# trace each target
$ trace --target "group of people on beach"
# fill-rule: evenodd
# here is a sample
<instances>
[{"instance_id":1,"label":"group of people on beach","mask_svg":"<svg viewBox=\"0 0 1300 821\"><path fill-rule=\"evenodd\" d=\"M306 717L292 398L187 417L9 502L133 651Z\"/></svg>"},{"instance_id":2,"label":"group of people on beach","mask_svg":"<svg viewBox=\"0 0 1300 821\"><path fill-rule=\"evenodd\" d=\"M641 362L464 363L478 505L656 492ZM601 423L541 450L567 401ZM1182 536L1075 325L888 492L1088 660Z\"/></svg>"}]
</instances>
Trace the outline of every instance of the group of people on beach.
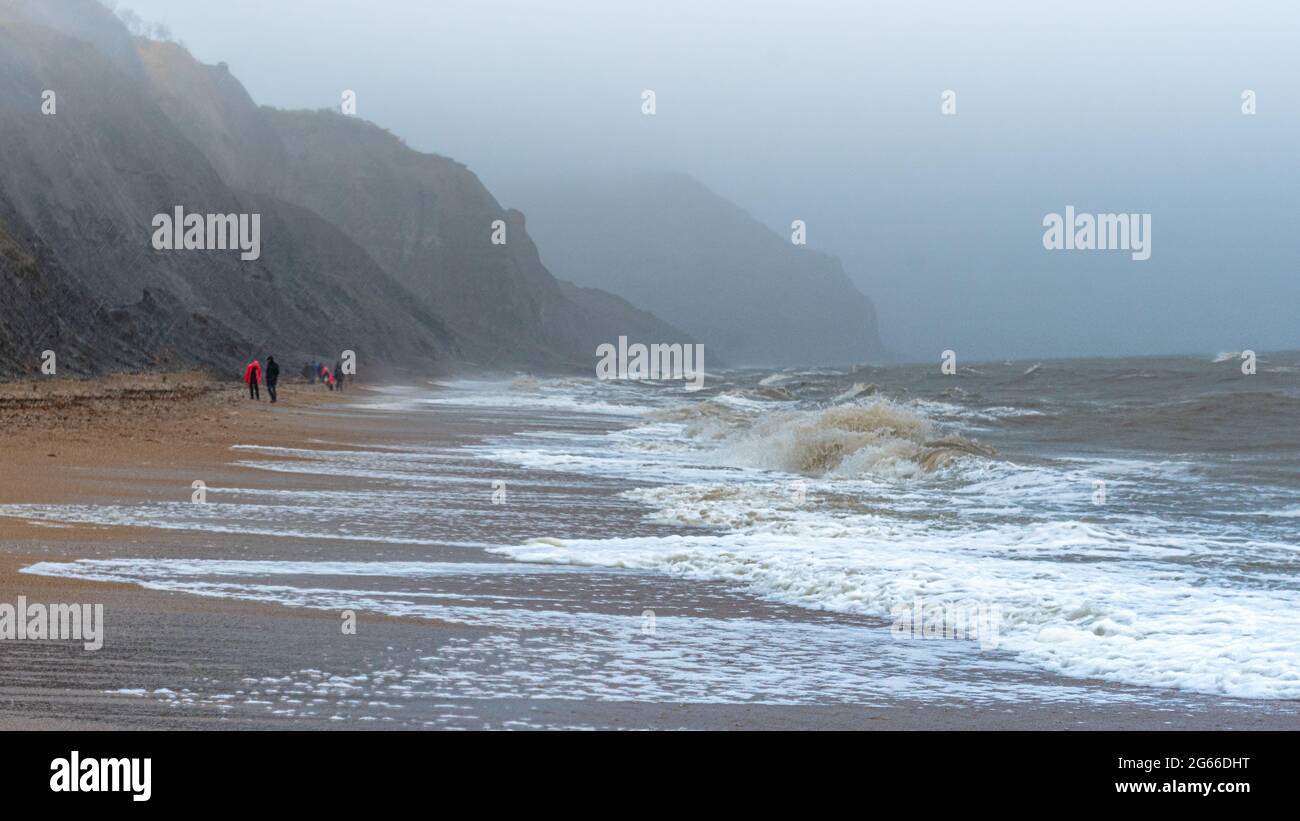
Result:
<instances>
[{"instance_id":1,"label":"group of people on beach","mask_svg":"<svg viewBox=\"0 0 1300 821\"><path fill-rule=\"evenodd\" d=\"M250 399L260 401L259 385L264 383L271 403L277 402L277 387L280 369L273 356L267 355L265 370L255 357L246 365L243 379L249 390ZM342 360L340 359L332 370L322 363L304 363L302 376L312 384L320 383L327 384L330 390L343 390L344 378Z\"/></svg>"},{"instance_id":2,"label":"group of people on beach","mask_svg":"<svg viewBox=\"0 0 1300 821\"><path fill-rule=\"evenodd\" d=\"M328 385L329 389L342 391L344 382L343 362L339 359L332 370L323 363L305 363L301 374L312 384L320 383Z\"/></svg>"}]
</instances>

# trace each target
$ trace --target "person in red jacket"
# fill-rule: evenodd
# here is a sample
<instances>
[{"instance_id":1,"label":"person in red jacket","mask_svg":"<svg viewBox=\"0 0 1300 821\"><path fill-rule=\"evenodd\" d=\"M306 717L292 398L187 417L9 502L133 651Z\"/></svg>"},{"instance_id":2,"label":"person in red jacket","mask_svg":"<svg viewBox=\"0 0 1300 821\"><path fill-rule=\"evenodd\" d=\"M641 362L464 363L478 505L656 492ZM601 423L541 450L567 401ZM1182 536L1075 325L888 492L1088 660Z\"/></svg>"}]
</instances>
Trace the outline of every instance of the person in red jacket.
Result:
<instances>
[{"instance_id":1,"label":"person in red jacket","mask_svg":"<svg viewBox=\"0 0 1300 821\"><path fill-rule=\"evenodd\" d=\"M244 381L248 385L250 398L260 401L260 397L259 384L262 378L262 370L259 361L254 358L246 367L244 377Z\"/></svg>"}]
</instances>

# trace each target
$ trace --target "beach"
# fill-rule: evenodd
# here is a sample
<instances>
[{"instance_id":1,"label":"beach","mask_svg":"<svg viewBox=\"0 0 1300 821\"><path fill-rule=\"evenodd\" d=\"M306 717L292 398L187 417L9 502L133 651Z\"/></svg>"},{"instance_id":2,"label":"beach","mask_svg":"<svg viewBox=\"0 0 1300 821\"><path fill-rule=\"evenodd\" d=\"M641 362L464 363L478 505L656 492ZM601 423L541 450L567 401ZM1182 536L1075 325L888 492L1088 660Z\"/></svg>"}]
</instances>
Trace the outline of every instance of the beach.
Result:
<instances>
[{"instance_id":1,"label":"beach","mask_svg":"<svg viewBox=\"0 0 1300 821\"><path fill-rule=\"evenodd\" d=\"M605 476L578 464L512 462L484 452L485 442L618 436L641 418L616 406L597 413L529 384L456 394L442 386L350 386L346 394L298 383L282 384L279 404L248 402L243 386L174 374L3 386L0 396L5 415L0 503L0 601L92 602L104 605L105 641L99 651L62 641L0 641L0 727L8 729L276 728L633 729L1295 729L1300 709L1286 698L1252 698L1057 674L969 642L898 641L883 618L847 608L809 608L731 579L642 568L630 561L577 564L537 553L551 544L618 537L688 540L699 529L657 520L631 489L654 492L656 481ZM192 501L195 480L205 483L206 501Z\"/></svg>"}]
</instances>

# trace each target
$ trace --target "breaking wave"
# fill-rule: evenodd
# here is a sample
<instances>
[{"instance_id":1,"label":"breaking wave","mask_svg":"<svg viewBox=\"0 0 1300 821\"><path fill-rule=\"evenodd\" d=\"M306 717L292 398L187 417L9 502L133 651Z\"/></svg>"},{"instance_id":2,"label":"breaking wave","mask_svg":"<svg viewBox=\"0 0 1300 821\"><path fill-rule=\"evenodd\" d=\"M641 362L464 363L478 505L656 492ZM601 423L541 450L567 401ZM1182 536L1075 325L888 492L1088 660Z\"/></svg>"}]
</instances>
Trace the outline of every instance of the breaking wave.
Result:
<instances>
[{"instance_id":1,"label":"breaking wave","mask_svg":"<svg viewBox=\"0 0 1300 821\"><path fill-rule=\"evenodd\" d=\"M964 456L992 457L993 450L953 435L935 439L932 423L921 414L890 401L880 400L863 405L839 406L818 410L774 412L759 419L750 426L732 435L720 450L721 459L731 465L815 476L855 476L870 475L905 478L937 470Z\"/></svg>"}]
</instances>

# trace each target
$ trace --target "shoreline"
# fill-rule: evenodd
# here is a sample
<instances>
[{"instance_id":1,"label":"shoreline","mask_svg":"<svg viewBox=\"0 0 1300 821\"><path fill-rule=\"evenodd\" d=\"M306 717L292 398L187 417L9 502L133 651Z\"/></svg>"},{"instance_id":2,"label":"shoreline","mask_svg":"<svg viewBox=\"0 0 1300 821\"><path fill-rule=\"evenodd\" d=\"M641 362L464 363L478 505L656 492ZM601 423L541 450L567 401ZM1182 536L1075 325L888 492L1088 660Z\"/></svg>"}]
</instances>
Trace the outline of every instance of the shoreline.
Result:
<instances>
[{"instance_id":1,"label":"shoreline","mask_svg":"<svg viewBox=\"0 0 1300 821\"><path fill-rule=\"evenodd\" d=\"M0 729L494 727L880 729L1286 729L1297 727L1300 705L1173 693L1149 703L942 703L900 696L885 704L799 704L576 700L527 693L513 699L466 698L443 715L412 721L395 705L383 715L347 713L334 702L319 717L277 716L252 698L223 710L181 691L159 698L179 683L277 681L289 671L320 668L356 671L393 665L499 635L497 628L359 610L365 641L351 641L339 631L337 611L153 589L125 582L97 582L19 572L37 561L240 554L248 537L200 530L163 530L136 526L34 523L20 518L0 517L0 601L104 602L108 634L105 649L84 653L76 643L0 641L0 662L10 673L0 691ZM232 445L307 447L338 435L340 425L359 417L346 407L368 392L362 387L338 395L318 386L285 382L278 406L247 401L240 386L212 383L195 376L156 375L89 382L0 388L0 407L22 405L0 439L8 454L0 479L0 504L188 501L192 478L205 477L212 486L264 485L346 490L345 484L299 474L287 478L232 464ZM656 579L658 596L679 596L686 610L711 608L722 614L780 613L783 618L813 621L823 616L758 602L718 584ZM347 441L355 446L391 445L428 426L397 414L346 427ZM309 557L318 549L311 538L273 537L278 555ZM1070 681L1073 686L1141 697L1153 691L1096 682ZM471 441L482 426L470 419L458 433L439 430L436 436ZM466 547L456 554L468 561L495 561ZM634 523L640 513L628 502L624 520ZM593 611L605 607L593 598L587 604Z\"/></svg>"},{"instance_id":2,"label":"shoreline","mask_svg":"<svg viewBox=\"0 0 1300 821\"><path fill-rule=\"evenodd\" d=\"M315 413L353 400L353 392L329 393L323 386L284 381L276 405L248 400L242 383L223 383L189 372L106 377L102 379L12 383L0 386L0 408L7 420L0 442L7 455L0 470L0 503L75 503L100 500L135 501L169 497L188 501L193 476L235 476L241 470L230 465L230 447L236 444L303 444L320 430ZM126 653L115 652L112 645L83 656L78 643L0 641L0 659L11 672L0 692L0 729L117 729L142 727L128 709L121 722L88 715L72 719L47 715L23 716L22 701L51 702L75 710L79 703L101 704L103 692L62 687L62 679L48 680L33 668L43 663L102 670L105 681L117 678L119 664L143 669L143 681L153 676L161 688L177 658L160 651L154 660L140 643L151 629L150 622L164 622L163 633L206 632L217 634L281 625L280 629L309 630L312 624L334 624L333 613L269 604L151 590L127 582L93 581L22 573L37 562L132 553L153 542L164 550L178 550L203 539L195 534L159 532L132 526L33 523L20 518L0 517L0 602L12 603L21 594L31 602L105 602L108 640L125 633ZM374 613L366 620L412 624L422 621Z\"/></svg>"}]
</instances>

